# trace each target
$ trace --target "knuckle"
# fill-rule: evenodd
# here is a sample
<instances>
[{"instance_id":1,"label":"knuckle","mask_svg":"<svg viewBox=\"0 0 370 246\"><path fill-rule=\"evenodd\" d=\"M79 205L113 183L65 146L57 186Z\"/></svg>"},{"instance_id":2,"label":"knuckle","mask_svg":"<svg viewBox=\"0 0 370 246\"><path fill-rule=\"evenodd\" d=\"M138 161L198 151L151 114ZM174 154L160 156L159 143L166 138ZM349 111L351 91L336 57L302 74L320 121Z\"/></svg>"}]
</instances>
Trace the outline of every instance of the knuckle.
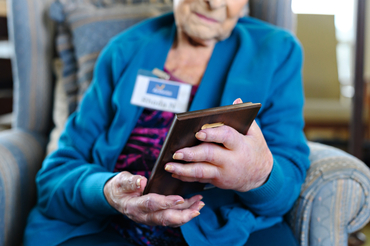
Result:
<instances>
[{"instance_id":1,"label":"knuckle","mask_svg":"<svg viewBox=\"0 0 370 246\"><path fill-rule=\"evenodd\" d=\"M132 190L134 186L134 182L133 178L135 177L132 176L127 179L126 187L124 187L128 190Z\"/></svg>"},{"instance_id":2,"label":"knuckle","mask_svg":"<svg viewBox=\"0 0 370 246\"><path fill-rule=\"evenodd\" d=\"M179 176L180 176L184 175L184 171L183 168L178 168L176 171L176 175Z\"/></svg>"},{"instance_id":3,"label":"knuckle","mask_svg":"<svg viewBox=\"0 0 370 246\"><path fill-rule=\"evenodd\" d=\"M114 192L119 192L123 190L122 184L123 183L118 180L114 180L114 182L112 182L112 184L111 188L113 188Z\"/></svg>"},{"instance_id":4,"label":"knuckle","mask_svg":"<svg viewBox=\"0 0 370 246\"><path fill-rule=\"evenodd\" d=\"M232 136L233 132L231 128L230 127L226 127L225 130L225 131L222 137L223 138L222 141L223 142L227 141L229 137L230 138Z\"/></svg>"},{"instance_id":5,"label":"knuckle","mask_svg":"<svg viewBox=\"0 0 370 246\"><path fill-rule=\"evenodd\" d=\"M124 192L133 189L135 184L134 180L134 176L128 172L127 171L123 171L118 175L117 176L116 188Z\"/></svg>"},{"instance_id":6,"label":"knuckle","mask_svg":"<svg viewBox=\"0 0 370 246\"><path fill-rule=\"evenodd\" d=\"M172 212L168 210L164 211L163 211L160 213L157 222L158 220L158 225L165 226L165 227L167 226L171 226L175 223L173 223L174 217Z\"/></svg>"},{"instance_id":7,"label":"knuckle","mask_svg":"<svg viewBox=\"0 0 370 246\"><path fill-rule=\"evenodd\" d=\"M156 221L156 220L155 216L151 213L147 214L146 214L142 217L144 217L143 220L143 222L146 222L144 223L150 226L154 226L158 224Z\"/></svg>"},{"instance_id":8,"label":"knuckle","mask_svg":"<svg viewBox=\"0 0 370 246\"><path fill-rule=\"evenodd\" d=\"M194 176L197 178L202 178L204 177L204 173L203 168L202 168L199 166L195 166L194 169Z\"/></svg>"},{"instance_id":9,"label":"knuckle","mask_svg":"<svg viewBox=\"0 0 370 246\"><path fill-rule=\"evenodd\" d=\"M166 212L162 211L164 212L160 212L162 213L158 214L157 219L157 224L162 226L166 226L170 225L169 220L168 221L166 214L167 216ZM171 216L168 217L171 218Z\"/></svg>"},{"instance_id":10,"label":"knuckle","mask_svg":"<svg viewBox=\"0 0 370 246\"><path fill-rule=\"evenodd\" d=\"M170 202L166 202L165 204L164 202L163 209L167 209L171 208L172 204Z\"/></svg>"},{"instance_id":11,"label":"knuckle","mask_svg":"<svg viewBox=\"0 0 370 246\"><path fill-rule=\"evenodd\" d=\"M210 163L214 162L214 150L210 144L208 144L204 147L206 147L205 150L205 160L208 162L212 162Z\"/></svg>"},{"instance_id":12,"label":"knuckle","mask_svg":"<svg viewBox=\"0 0 370 246\"><path fill-rule=\"evenodd\" d=\"M119 177L120 181L123 181L127 179L130 175L130 173L126 171L122 171L119 175L116 175Z\"/></svg>"},{"instance_id":13,"label":"knuckle","mask_svg":"<svg viewBox=\"0 0 370 246\"><path fill-rule=\"evenodd\" d=\"M125 204L124 202L123 208L123 212L127 217L132 218L135 212L134 211L134 206L131 205L131 203L127 202Z\"/></svg>"},{"instance_id":14,"label":"knuckle","mask_svg":"<svg viewBox=\"0 0 370 246\"><path fill-rule=\"evenodd\" d=\"M188 161L192 161L194 159L195 155L194 151L189 151L187 157Z\"/></svg>"},{"instance_id":15,"label":"knuckle","mask_svg":"<svg viewBox=\"0 0 370 246\"><path fill-rule=\"evenodd\" d=\"M136 175L134 176L130 179L130 185L131 191L136 191L138 185L137 184L138 177Z\"/></svg>"},{"instance_id":16,"label":"knuckle","mask_svg":"<svg viewBox=\"0 0 370 246\"><path fill-rule=\"evenodd\" d=\"M160 224L162 224L160 225L165 227L169 225L168 221L163 217L162 216L161 220Z\"/></svg>"},{"instance_id":17,"label":"knuckle","mask_svg":"<svg viewBox=\"0 0 370 246\"><path fill-rule=\"evenodd\" d=\"M186 222L187 224L187 221L183 219L178 223L178 226L181 226L185 224Z\"/></svg>"},{"instance_id":18,"label":"knuckle","mask_svg":"<svg viewBox=\"0 0 370 246\"><path fill-rule=\"evenodd\" d=\"M144 200L144 206L147 210L152 212L155 211L155 207L154 202L149 196L148 198Z\"/></svg>"}]
</instances>

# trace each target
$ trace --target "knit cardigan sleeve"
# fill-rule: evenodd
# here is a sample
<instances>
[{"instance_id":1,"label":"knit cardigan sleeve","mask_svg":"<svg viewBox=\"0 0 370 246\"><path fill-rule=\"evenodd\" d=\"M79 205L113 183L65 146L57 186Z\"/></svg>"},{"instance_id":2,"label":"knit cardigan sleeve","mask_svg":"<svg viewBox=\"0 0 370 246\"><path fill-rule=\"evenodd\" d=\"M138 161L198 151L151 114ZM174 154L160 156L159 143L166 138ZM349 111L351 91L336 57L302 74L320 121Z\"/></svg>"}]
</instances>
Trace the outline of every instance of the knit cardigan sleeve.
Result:
<instances>
[{"instance_id":1,"label":"knit cardigan sleeve","mask_svg":"<svg viewBox=\"0 0 370 246\"><path fill-rule=\"evenodd\" d=\"M113 110L109 99L112 95L114 87L116 64L120 64L119 61L114 61L115 54L111 45L103 50L97 62L92 83L85 95L77 112L72 115L67 122L66 127L59 141L57 150L45 159L42 168L39 172L36 179L38 194L38 208L43 214L52 219L56 219L74 224L78 224L86 221L90 219L104 219L107 215L117 213L106 200L103 191L104 184L115 174L108 170L103 165L93 162L92 151L96 139L102 136L112 120Z\"/></svg>"},{"instance_id":2,"label":"knit cardigan sleeve","mask_svg":"<svg viewBox=\"0 0 370 246\"><path fill-rule=\"evenodd\" d=\"M288 34L281 40L279 57L276 61L275 69L272 77L268 96L264 106L257 119L263 133L266 141L273 155L273 169L267 182L260 187L245 193L238 193L242 200L248 207L253 212L258 215L267 216L275 216L282 215L289 211L299 195L301 187L304 181L309 164L308 156L309 152L303 130L304 123L303 116L304 95L303 94L301 69L302 71L302 50L300 45L295 38ZM279 39L275 42L279 43Z\"/></svg>"}]
</instances>

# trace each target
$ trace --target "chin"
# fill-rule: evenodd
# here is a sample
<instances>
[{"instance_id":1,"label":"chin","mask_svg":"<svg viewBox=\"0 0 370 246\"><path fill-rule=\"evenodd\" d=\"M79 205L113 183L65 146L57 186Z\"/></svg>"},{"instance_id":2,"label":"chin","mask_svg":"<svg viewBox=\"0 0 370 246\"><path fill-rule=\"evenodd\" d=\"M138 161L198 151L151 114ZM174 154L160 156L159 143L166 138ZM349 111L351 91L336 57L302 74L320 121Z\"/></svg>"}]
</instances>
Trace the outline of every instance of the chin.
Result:
<instances>
[{"instance_id":1,"label":"chin","mask_svg":"<svg viewBox=\"0 0 370 246\"><path fill-rule=\"evenodd\" d=\"M192 39L197 42L208 42L213 40L216 41L220 41L225 39L229 37L231 32L226 32L222 30L209 30L208 28L194 27L196 28L189 26L185 26L183 29L186 34Z\"/></svg>"}]
</instances>

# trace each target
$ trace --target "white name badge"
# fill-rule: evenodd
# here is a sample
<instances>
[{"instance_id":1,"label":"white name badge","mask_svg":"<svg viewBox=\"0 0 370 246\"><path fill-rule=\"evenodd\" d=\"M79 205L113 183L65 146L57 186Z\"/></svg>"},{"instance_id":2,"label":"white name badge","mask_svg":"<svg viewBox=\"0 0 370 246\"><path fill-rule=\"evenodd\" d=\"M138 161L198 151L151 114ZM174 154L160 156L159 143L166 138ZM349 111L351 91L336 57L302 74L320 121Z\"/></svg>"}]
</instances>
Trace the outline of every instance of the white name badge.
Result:
<instances>
[{"instance_id":1,"label":"white name badge","mask_svg":"<svg viewBox=\"0 0 370 246\"><path fill-rule=\"evenodd\" d=\"M139 73L137 77L133 93L131 99L131 104L139 106L163 111L167 111L175 113L179 113L186 112L188 108L189 99L191 94L191 89L193 87L189 84L181 83L173 81L165 80L149 76L144 75Z\"/></svg>"}]
</instances>

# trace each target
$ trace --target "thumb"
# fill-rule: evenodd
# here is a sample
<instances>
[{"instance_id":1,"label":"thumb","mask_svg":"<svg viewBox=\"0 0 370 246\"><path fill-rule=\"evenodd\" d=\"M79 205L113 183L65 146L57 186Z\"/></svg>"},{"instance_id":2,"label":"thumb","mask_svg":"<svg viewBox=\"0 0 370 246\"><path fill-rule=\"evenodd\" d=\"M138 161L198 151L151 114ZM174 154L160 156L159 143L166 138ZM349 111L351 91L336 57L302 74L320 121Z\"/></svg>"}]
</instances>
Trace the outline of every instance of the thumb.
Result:
<instances>
[{"instance_id":1,"label":"thumb","mask_svg":"<svg viewBox=\"0 0 370 246\"><path fill-rule=\"evenodd\" d=\"M123 171L117 175L118 180L117 181L118 187L121 192L126 193L137 192L142 193L146 185L147 181L147 180L144 176L138 175L134 175L126 171Z\"/></svg>"},{"instance_id":2,"label":"thumb","mask_svg":"<svg viewBox=\"0 0 370 246\"><path fill-rule=\"evenodd\" d=\"M234 100L233 105L238 104L244 103L243 102L241 98L237 98L239 99Z\"/></svg>"},{"instance_id":3,"label":"thumb","mask_svg":"<svg viewBox=\"0 0 370 246\"><path fill-rule=\"evenodd\" d=\"M147 184L147 178L146 178L142 176L140 176L136 181L137 189L136 191L141 193L139 194L142 194Z\"/></svg>"},{"instance_id":4,"label":"thumb","mask_svg":"<svg viewBox=\"0 0 370 246\"><path fill-rule=\"evenodd\" d=\"M251 135L260 134L262 135L262 133L258 125L254 119L248 131L247 135ZM236 98L238 99L234 100L233 105L238 104L244 103L243 102L241 98Z\"/></svg>"},{"instance_id":5,"label":"thumb","mask_svg":"<svg viewBox=\"0 0 370 246\"><path fill-rule=\"evenodd\" d=\"M247 135L254 136L256 136L263 137L264 139L263 134L259 126L256 122L255 120L254 120L251 125L247 133Z\"/></svg>"}]
</instances>

